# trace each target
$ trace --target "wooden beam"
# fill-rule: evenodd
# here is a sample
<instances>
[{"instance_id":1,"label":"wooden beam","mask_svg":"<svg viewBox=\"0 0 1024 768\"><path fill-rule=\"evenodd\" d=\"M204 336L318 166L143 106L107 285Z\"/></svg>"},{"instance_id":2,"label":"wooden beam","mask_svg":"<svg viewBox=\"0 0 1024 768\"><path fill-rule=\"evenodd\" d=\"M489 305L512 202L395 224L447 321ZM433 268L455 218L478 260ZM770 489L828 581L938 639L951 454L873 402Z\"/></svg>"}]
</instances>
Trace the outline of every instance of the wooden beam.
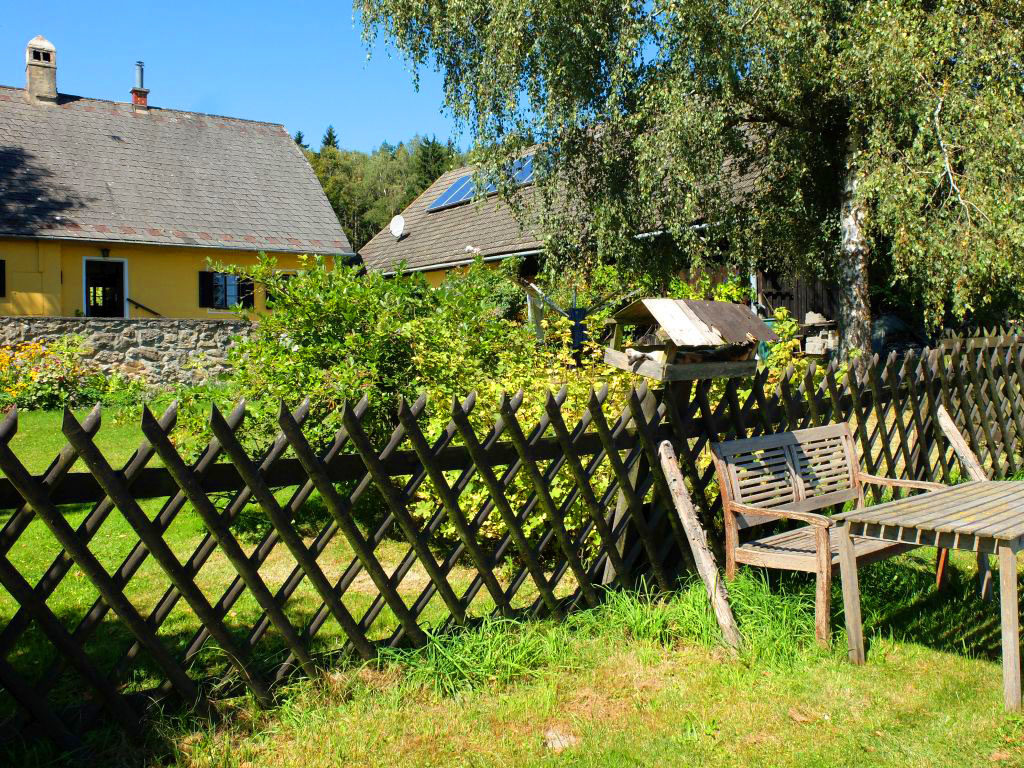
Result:
<instances>
[{"instance_id":1,"label":"wooden beam","mask_svg":"<svg viewBox=\"0 0 1024 768\"><path fill-rule=\"evenodd\" d=\"M708 546L706 534L700 523L692 501L686 488L675 451L669 441L663 441L658 448L661 466L669 486L674 506L685 531L698 572L702 579L726 644L735 651L741 647L741 636L728 600L728 594L713 554Z\"/></svg>"}]
</instances>

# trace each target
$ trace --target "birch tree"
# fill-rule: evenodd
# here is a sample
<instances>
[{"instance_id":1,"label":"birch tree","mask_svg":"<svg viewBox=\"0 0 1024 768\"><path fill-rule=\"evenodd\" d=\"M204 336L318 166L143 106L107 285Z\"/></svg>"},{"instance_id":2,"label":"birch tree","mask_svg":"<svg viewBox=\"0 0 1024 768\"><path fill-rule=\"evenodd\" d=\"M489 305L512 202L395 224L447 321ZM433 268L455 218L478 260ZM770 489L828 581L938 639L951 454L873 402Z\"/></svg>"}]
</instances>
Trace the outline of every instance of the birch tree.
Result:
<instances>
[{"instance_id":1,"label":"birch tree","mask_svg":"<svg viewBox=\"0 0 1024 768\"><path fill-rule=\"evenodd\" d=\"M1020 0L422 0L355 0L367 40L391 42L417 71L431 67L443 73L446 106L475 140L482 161L494 175L525 147L539 142L545 150L537 180L550 252L570 260L585 250L644 274L673 271L686 262L723 258L743 268L765 267L823 277L840 288L843 349L866 348L870 339L870 273L914 296L933 326L951 313L961 318L1002 301L1024 298L1024 89L1024 14ZM638 233L663 232L675 247L654 249Z\"/></svg>"}]
</instances>

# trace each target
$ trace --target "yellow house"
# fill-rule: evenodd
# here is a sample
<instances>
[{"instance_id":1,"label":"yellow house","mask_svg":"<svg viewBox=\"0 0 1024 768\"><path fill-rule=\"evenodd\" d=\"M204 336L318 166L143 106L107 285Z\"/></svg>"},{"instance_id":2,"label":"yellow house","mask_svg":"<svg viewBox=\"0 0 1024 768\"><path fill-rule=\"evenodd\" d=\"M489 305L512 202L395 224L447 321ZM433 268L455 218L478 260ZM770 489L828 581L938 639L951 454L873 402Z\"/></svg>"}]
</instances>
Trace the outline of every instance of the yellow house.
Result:
<instances>
[{"instance_id":1,"label":"yellow house","mask_svg":"<svg viewBox=\"0 0 1024 768\"><path fill-rule=\"evenodd\" d=\"M352 249L304 155L281 125L151 107L139 61L130 104L60 94L56 87L57 51L46 39L36 36L26 49L26 88L0 87L0 315L209 318L227 315L235 304L265 309L265 296L246 281L210 269L209 263L251 265L260 251L275 254L282 271L301 269L300 254L319 253L352 259Z\"/></svg>"}]
</instances>

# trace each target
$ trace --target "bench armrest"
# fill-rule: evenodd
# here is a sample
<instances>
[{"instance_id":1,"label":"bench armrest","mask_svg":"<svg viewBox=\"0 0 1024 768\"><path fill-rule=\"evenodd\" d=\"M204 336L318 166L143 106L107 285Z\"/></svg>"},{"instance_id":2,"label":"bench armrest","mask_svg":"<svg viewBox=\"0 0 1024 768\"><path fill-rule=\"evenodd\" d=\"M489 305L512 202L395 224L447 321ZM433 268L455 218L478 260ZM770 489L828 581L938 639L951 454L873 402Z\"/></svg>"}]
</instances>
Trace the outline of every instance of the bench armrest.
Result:
<instances>
[{"instance_id":1,"label":"bench armrest","mask_svg":"<svg viewBox=\"0 0 1024 768\"><path fill-rule=\"evenodd\" d=\"M823 515L813 513L792 511L779 508L768 508L736 503L730 503L729 507L732 512L744 514L754 514L783 519L789 519L801 521L811 525L826 528L833 526L832 519Z\"/></svg>"},{"instance_id":2,"label":"bench armrest","mask_svg":"<svg viewBox=\"0 0 1024 768\"><path fill-rule=\"evenodd\" d=\"M925 481L909 480L899 480L863 473L859 473L859 479L863 482L871 484L893 487L909 488L923 490L941 490L950 487L943 484Z\"/></svg>"}]
</instances>

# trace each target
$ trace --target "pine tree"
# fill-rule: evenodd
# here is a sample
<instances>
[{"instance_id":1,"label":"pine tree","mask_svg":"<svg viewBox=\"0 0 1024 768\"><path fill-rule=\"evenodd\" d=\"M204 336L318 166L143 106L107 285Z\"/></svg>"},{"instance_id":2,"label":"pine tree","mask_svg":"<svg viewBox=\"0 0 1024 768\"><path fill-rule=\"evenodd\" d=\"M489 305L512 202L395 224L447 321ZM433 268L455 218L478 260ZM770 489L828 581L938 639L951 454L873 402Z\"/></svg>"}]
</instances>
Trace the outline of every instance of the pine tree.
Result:
<instances>
[{"instance_id":1,"label":"pine tree","mask_svg":"<svg viewBox=\"0 0 1024 768\"><path fill-rule=\"evenodd\" d=\"M303 131L299 130L294 134L293 138L295 142L301 149L305 150L309 149L309 145L304 142L304 136Z\"/></svg>"},{"instance_id":2,"label":"pine tree","mask_svg":"<svg viewBox=\"0 0 1024 768\"><path fill-rule=\"evenodd\" d=\"M328 147L336 149L339 148L337 136L333 127L334 126L329 124L322 139L321 149Z\"/></svg>"},{"instance_id":3,"label":"pine tree","mask_svg":"<svg viewBox=\"0 0 1024 768\"><path fill-rule=\"evenodd\" d=\"M438 140L436 136L416 138L413 143L412 157L413 175L411 179L413 185L421 190L429 186L442 174L451 168L457 154L454 144L450 141L446 144Z\"/></svg>"}]
</instances>

